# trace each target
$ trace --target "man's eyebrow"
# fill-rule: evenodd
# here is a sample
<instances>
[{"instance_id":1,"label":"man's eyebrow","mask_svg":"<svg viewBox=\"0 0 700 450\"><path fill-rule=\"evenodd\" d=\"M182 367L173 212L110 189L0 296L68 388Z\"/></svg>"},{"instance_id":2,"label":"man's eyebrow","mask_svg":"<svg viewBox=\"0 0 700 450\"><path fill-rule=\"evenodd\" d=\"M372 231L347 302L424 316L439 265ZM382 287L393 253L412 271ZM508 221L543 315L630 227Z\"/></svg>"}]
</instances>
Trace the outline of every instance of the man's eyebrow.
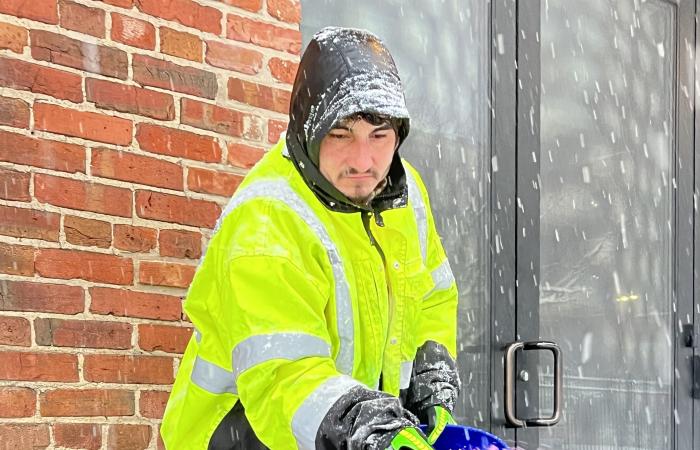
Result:
<instances>
[{"instance_id":1,"label":"man's eyebrow","mask_svg":"<svg viewBox=\"0 0 700 450\"><path fill-rule=\"evenodd\" d=\"M336 130L340 130L351 131L351 127L345 124L337 124L332 127L331 131Z\"/></svg>"},{"instance_id":2,"label":"man's eyebrow","mask_svg":"<svg viewBox=\"0 0 700 450\"><path fill-rule=\"evenodd\" d=\"M375 128L373 131L381 131L393 128L391 124L387 122Z\"/></svg>"}]
</instances>

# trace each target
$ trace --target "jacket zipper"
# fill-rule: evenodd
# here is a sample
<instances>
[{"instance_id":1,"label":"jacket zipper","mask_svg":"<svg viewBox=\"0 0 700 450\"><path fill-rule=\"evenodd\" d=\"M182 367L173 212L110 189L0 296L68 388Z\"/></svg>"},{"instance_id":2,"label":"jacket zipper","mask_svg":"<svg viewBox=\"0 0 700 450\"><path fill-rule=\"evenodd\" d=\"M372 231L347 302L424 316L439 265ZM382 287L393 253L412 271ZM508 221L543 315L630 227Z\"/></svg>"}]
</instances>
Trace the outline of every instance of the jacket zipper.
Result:
<instances>
[{"instance_id":1,"label":"jacket zipper","mask_svg":"<svg viewBox=\"0 0 700 450\"><path fill-rule=\"evenodd\" d=\"M368 211L362 211L362 217L363 225L368 236L370 243L378 252L381 258L384 267L386 286L387 286L388 312L389 313L387 321L390 329L393 313L393 301L391 289L388 277L388 271L386 263L386 257L383 251L373 235L371 231L370 220L372 213ZM383 360L383 354L387 346L389 338L389 329L387 329L385 341L382 347L382 362ZM384 222L379 214L375 214L375 220L378 226L384 226ZM383 387L383 369L380 373L379 384L378 389L381 391Z\"/></svg>"}]
</instances>

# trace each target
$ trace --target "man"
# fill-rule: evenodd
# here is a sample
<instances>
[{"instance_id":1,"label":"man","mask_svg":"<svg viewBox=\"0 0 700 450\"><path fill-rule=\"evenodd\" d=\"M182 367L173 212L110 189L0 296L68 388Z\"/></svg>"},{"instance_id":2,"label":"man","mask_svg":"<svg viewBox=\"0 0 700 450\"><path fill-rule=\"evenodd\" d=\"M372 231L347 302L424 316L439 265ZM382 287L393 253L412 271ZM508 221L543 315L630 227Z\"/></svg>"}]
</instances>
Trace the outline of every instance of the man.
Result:
<instances>
[{"instance_id":1,"label":"man","mask_svg":"<svg viewBox=\"0 0 700 450\"><path fill-rule=\"evenodd\" d=\"M196 328L181 363L162 423L162 435L168 449L344 449L429 448L450 420L459 385L455 364L457 288L435 228L425 188L414 170L399 157L398 149L409 132L409 118L398 74L392 57L377 37L360 29L326 28L315 35L304 53L293 88L288 133L248 174L222 215L188 293L184 309ZM417 429L417 417L428 424L427 437Z\"/></svg>"}]
</instances>

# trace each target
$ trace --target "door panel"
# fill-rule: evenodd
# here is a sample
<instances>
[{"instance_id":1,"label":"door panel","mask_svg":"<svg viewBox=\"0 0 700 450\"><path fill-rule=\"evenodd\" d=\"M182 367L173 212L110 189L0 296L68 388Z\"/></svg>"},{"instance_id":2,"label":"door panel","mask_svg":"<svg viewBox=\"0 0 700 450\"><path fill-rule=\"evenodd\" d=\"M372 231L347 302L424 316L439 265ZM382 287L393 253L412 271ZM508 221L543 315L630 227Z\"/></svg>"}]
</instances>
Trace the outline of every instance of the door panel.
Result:
<instances>
[{"instance_id":1,"label":"door panel","mask_svg":"<svg viewBox=\"0 0 700 450\"><path fill-rule=\"evenodd\" d=\"M564 411L560 425L539 431L539 448L576 449L650 449L670 448L674 431L674 313L673 286L674 170L676 6L665 1L603 0L572 2L551 0L540 2L540 43L539 142L539 178L533 181L539 190L539 335L559 343L564 354ZM540 416L552 403L552 363L540 360L538 366Z\"/></svg>"}]
</instances>

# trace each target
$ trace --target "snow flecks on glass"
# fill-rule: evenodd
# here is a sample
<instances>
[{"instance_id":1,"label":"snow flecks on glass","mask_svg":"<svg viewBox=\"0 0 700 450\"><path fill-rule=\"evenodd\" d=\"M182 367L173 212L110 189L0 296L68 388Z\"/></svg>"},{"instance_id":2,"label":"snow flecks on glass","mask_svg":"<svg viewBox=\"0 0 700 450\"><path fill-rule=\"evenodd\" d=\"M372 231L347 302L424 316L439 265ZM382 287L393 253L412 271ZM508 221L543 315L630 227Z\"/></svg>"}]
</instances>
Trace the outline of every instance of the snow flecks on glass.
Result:
<instances>
[{"instance_id":1,"label":"snow flecks on glass","mask_svg":"<svg viewBox=\"0 0 700 450\"><path fill-rule=\"evenodd\" d=\"M561 343L569 340L575 344L565 357L566 401L570 413L563 418L568 434L552 429L551 440L546 434L539 444L565 449L574 447L590 429L601 430L617 447L664 448L664 435L670 435L672 424L666 408L672 398L672 318L671 287L672 278L673 132L675 124L673 83L675 66L674 5L664 3L633 0L610 2L602 0L574 3L561 0L547 0L541 4L540 20L542 34L541 55L540 155L540 335ZM643 424L653 423L663 434L645 430L634 433L629 430L640 418ZM636 420L619 422L610 419L627 415L634 410ZM605 404L605 417L591 417L587 412L599 410ZM605 441L593 440L589 445L606 445ZM551 378L543 377L539 383L551 383Z\"/></svg>"}]
</instances>

